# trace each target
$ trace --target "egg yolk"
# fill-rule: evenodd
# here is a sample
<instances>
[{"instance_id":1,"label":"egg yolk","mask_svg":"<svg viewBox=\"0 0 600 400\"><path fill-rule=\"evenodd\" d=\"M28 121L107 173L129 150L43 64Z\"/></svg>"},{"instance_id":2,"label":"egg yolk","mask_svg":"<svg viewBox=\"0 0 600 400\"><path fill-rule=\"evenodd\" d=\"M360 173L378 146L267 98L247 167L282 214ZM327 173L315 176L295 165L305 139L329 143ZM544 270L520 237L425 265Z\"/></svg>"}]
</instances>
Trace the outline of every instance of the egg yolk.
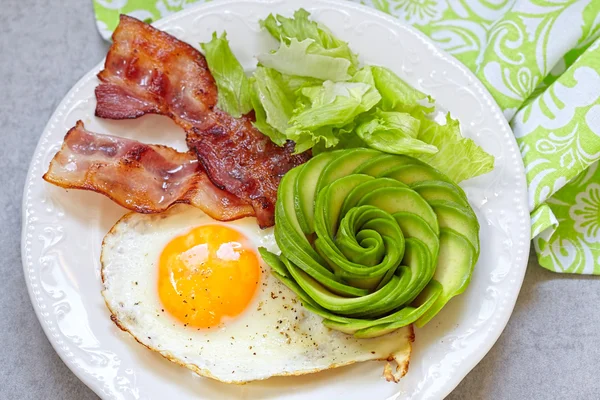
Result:
<instances>
[{"instance_id":1,"label":"egg yolk","mask_svg":"<svg viewBox=\"0 0 600 400\"><path fill-rule=\"evenodd\" d=\"M224 317L234 317L244 311L252 299L258 285L260 274L260 268L257 254L247 247L247 239L237 230L217 224L197 227L186 234L178 237L169 242L160 255L159 263L158 286L159 297L165 310L188 327L209 328L219 325Z\"/></svg>"}]
</instances>

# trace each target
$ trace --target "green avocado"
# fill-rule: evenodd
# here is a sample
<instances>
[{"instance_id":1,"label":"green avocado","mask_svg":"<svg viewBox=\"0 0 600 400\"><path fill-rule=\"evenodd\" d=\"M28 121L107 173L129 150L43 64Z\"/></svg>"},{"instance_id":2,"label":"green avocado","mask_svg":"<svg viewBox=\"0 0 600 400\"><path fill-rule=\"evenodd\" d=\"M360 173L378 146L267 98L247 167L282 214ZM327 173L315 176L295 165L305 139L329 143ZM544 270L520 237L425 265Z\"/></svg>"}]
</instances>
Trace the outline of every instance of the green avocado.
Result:
<instances>
[{"instance_id":1,"label":"green avocado","mask_svg":"<svg viewBox=\"0 0 600 400\"><path fill-rule=\"evenodd\" d=\"M380 285L382 280L387 281L400 263L404 254L404 236L393 217L374 207L363 206L352 210L344 219L340 230L334 239L323 235L314 240L317 251L330 265L335 274L351 285L367 289L373 289Z\"/></svg>"},{"instance_id":2,"label":"green avocado","mask_svg":"<svg viewBox=\"0 0 600 400\"><path fill-rule=\"evenodd\" d=\"M299 237L304 238L305 241L304 233L298 222L295 207L296 200L294 191L291 191L286 188L293 185L297 176L302 170L303 166L290 170L282 179L278 191L278 200L276 206L280 206L279 208L284 212L279 214L279 216L284 216L286 222L294 231Z\"/></svg>"},{"instance_id":3,"label":"green avocado","mask_svg":"<svg viewBox=\"0 0 600 400\"><path fill-rule=\"evenodd\" d=\"M418 216L424 220L435 233L439 232L439 227L436 215L430 205L416 192L411 189L398 187L392 188L387 187L375 190L365 195L357 205L371 205L379 208L391 214L402 212L412 213Z\"/></svg>"},{"instance_id":4,"label":"green avocado","mask_svg":"<svg viewBox=\"0 0 600 400\"><path fill-rule=\"evenodd\" d=\"M409 285L405 298L397 302L403 305L412 301L425 287L430 282L435 271L436 261L428 250L425 244L418 239L414 238L408 238L406 242L405 256L402 263L410 268L412 275L412 279Z\"/></svg>"},{"instance_id":5,"label":"green avocado","mask_svg":"<svg viewBox=\"0 0 600 400\"><path fill-rule=\"evenodd\" d=\"M293 196L289 195L288 186L293 185L294 179L300 168L289 171L293 173L286 174L282 180L278 192L278 200L276 204L275 217L275 239L283 254L296 263L308 274L336 293L351 296L362 296L368 293L367 290L358 288L345 284L328 269L325 262L314 249L302 232L298 224L294 213Z\"/></svg>"},{"instance_id":6,"label":"green avocado","mask_svg":"<svg viewBox=\"0 0 600 400\"><path fill-rule=\"evenodd\" d=\"M346 316L376 316L386 312L391 308L389 301L392 298L396 297L403 287L407 284L410 279L410 273L403 274L406 278L396 275L382 288L365 296L351 297L340 296L333 293L303 271L292 264L288 262L287 267L290 274L302 289L318 304L328 310Z\"/></svg>"},{"instance_id":7,"label":"green avocado","mask_svg":"<svg viewBox=\"0 0 600 400\"><path fill-rule=\"evenodd\" d=\"M415 322L431 309L432 305L437 301L443 290L443 286L436 281L431 281L423 291L421 291L424 301L417 307L406 307L401 310L402 315L398 315L396 321L361 329L355 332L354 336L358 338L371 338L380 336L394 331L395 330Z\"/></svg>"},{"instance_id":8,"label":"green avocado","mask_svg":"<svg viewBox=\"0 0 600 400\"><path fill-rule=\"evenodd\" d=\"M466 208L470 208L467 198L463 190L457 185L443 181L424 181L410 185L411 188L416 191L425 199L429 202L437 200L441 200L452 201Z\"/></svg>"},{"instance_id":9,"label":"green avocado","mask_svg":"<svg viewBox=\"0 0 600 400\"><path fill-rule=\"evenodd\" d=\"M404 165L385 172L383 176L395 179L408 185L412 185L420 182L436 180L441 181L445 181L449 183L453 183L446 176L432 167L425 165L418 165L412 164L410 165Z\"/></svg>"},{"instance_id":10,"label":"green avocado","mask_svg":"<svg viewBox=\"0 0 600 400\"><path fill-rule=\"evenodd\" d=\"M442 292L442 286L436 281L431 281L421 293L425 301L417 307L410 306L405 307L394 313L382 318L368 320L364 319L338 318L330 319L325 315L321 315L325 318L323 322L325 326L348 334L352 334L356 337L361 338L370 338L380 336L391 332L402 327L409 325L419 319L435 302Z\"/></svg>"},{"instance_id":11,"label":"green avocado","mask_svg":"<svg viewBox=\"0 0 600 400\"><path fill-rule=\"evenodd\" d=\"M308 235L314 232L314 225L313 223L314 213L315 193L318 180L324 167L336 156L336 152L326 152L318 155L309 160L300 170L295 179L293 193L297 196L294 204L298 222L304 233Z\"/></svg>"},{"instance_id":12,"label":"green avocado","mask_svg":"<svg viewBox=\"0 0 600 400\"><path fill-rule=\"evenodd\" d=\"M422 326L434 317L450 299L466 289L479 254L479 224L463 190L438 170L409 156L392 155L369 149L355 148L321 153L306 163L289 171L280 182L275 210L275 238L281 251L279 256L260 248L260 253L276 277L297 294L306 308L322 317L325 326L362 338L379 336L413 323Z\"/></svg>"},{"instance_id":13,"label":"green avocado","mask_svg":"<svg viewBox=\"0 0 600 400\"><path fill-rule=\"evenodd\" d=\"M380 188L393 187L398 187L407 188L407 185L404 184L393 179L385 178L377 178L379 179L372 178L371 180L367 180L352 189L346 197L342 206L341 214L344 215L351 209L355 207L364 196ZM365 175L359 174L360 177Z\"/></svg>"},{"instance_id":14,"label":"green avocado","mask_svg":"<svg viewBox=\"0 0 600 400\"><path fill-rule=\"evenodd\" d=\"M355 173L370 175L376 177L383 176L386 172L398 167L406 165L423 165L422 162L414 158L408 156L384 154L374 158L360 165L354 172Z\"/></svg>"},{"instance_id":15,"label":"green avocado","mask_svg":"<svg viewBox=\"0 0 600 400\"><path fill-rule=\"evenodd\" d=\"M338 179L351 174L358 167L363 163L382 154L375 150L360 148L355 148L353 149L336 151L333 158L323 169L317 184L316 191L317 193L330 183L331 183Z\"/></svg>"},{"instance_id":16,"label":"green avocado","mask_svg":"<svg viewBox=\"0 0 600 400\"><path fill-rule=\"evenodd\" d=\"M375 179L367 175L353 174L341 178L328 185L319 192L315 204L315 231L319 237L326 235L330 235L334 236L337 232L338 223L344 201L355 188Z\"/></svg>"},{"instance_id":17,"label":"green avocado","mask_svg":"<svg viewBox=\"0 0 600 400\"><path fill-rule=\"evenodd\" d=\"M473 212L458 204L450 201L440 200L431 201L430 204L437 216L440 228L444 228L451 229L464 236L479 253L479 231L480 227L477 219Z\"/></svg>"},{"instance_id":18,"label":"green avocado","mask_svg":"<svg viewBox=\"0 0 600 400\"><path fill-rule=\"evenodd\" d=\"M477 253L475 249L465 237L451 230L442 229L440 233L440 250L436 270L433 279L441 284L443 289L441 294L433 304L416 322L417 327L422 327L436 315L451 298L462 293L466 288L470 280L472 271L476 261ZM420 295L415 300L414 305L419 305L427 300Z\"/></svg>"},{"instance_id":19,"label":"green avocado","mask_svg":"<svg viewBox=\"0 0 600 400\"><path fill-rule=\"evenodd\" d=\"M405 212L398 212L393 214L393 216L397 222L406 238L416 238L427 246L433 262L437 259L439 248L439 235L429 226L425 220L416 214Z\"/></svg>"},{"instance_id":20,"label":"green avocado","mask_svg":"<svg viewBox=\"0 0 600 400\"><path fill-rule=\"evenodd\" d=\"M285 264L281 261L280 257L270 252L266 248L262 247L259 250L259 254L266 264L270 266L274 273L276 273L282 277L289 277L289 273Z\"/></svg>"}]
</instances>

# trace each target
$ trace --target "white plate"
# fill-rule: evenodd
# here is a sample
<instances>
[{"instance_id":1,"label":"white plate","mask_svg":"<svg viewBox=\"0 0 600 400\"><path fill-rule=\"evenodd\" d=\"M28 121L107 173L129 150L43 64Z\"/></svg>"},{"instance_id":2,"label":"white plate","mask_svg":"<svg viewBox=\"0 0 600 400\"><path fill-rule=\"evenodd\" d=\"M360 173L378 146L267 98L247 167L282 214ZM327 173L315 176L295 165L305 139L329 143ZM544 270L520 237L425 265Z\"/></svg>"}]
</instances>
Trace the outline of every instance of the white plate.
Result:
<instances>
[{"instance_id":1,"label":"white plate","mask_svg":"<svg viewBox=\"0 0 600 400\"><path fill-rule=\"evenodd\" d=\"M290 15L297 8L304 7L359 53L362 62L390 67L408 82L433 96L441 107L460 119L464 133L497 158L493 173L472 180L463 185L481 223L481 255L468 290L453 301L426 327L417 331L409 373L397 384L388 383L381 377L382 363L370 362L302 377L275 378L242 386L228 385L198 377L140 346L111 322L101 295L99 253L102 237L125 211L102 196L86 192L62 190L45 183L41 178L67 131L80 118L90 130L135 138L150 143L162 143L184 149L183 132L164 117L148 116L132 121L108 121L94 118L96 75L100 65L79 81L64 99L46 127L32 161L24 192L22 249L25 275L33 304L44 330L59 355L73 372L103 399L213 398L330 399L441 398L448 394L491 348L509 319L524 276L529 247L529 225L523 164L514 138L501 112L481 83L460 63L434 46L424 35L386 15L346 1L312 0L293 1L223 0L188 9L158 22L157 26L196 46L201 41L208 41L212 32L226 30L234 51L246 68L252 69L256 62L254 56L269 49L275 43L258 27L258 20L273 12Z\"/></svg>"}]
</instances>

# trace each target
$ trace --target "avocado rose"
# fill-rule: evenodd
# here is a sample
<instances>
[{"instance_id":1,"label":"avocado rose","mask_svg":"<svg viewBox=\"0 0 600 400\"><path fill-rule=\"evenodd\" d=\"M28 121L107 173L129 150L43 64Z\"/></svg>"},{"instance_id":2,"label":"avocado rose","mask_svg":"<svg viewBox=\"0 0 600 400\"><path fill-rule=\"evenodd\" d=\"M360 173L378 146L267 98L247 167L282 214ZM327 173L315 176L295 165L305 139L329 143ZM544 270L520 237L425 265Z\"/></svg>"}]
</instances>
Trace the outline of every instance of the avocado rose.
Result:
<instances>
[{"instance_id":1,"label":"avocado rose","mask_svg":"<svg viewBox=\"0 0 600 400\"><path fill-rule=\"evenodd\" d=\"M461 188L436 169L412 157L386 154L370 149L357 148L323 153L288 172L280 182L275 217L275 237L282 254L276 255L261 248L260 253L274 275L298 295L307 309L323 317L325 326L362 338L379 336L413 323L422 326L435 316L451 298L464 292L479 254L479 226L477 218Z\"/></svg>"}]
</instances>

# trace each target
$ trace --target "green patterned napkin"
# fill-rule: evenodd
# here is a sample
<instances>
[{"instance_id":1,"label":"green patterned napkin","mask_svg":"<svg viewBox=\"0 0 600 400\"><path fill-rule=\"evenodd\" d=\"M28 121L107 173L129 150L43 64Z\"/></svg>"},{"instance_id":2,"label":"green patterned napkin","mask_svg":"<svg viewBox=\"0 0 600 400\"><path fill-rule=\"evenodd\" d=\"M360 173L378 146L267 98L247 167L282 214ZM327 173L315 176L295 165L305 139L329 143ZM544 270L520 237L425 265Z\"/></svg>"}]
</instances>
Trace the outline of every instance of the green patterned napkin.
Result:
<instances>
[{"instance_id":1,"label":"green patterned napkin","mask_svg":"<svg viewBox=\"0 0 600 400\"><path fill-rule=\"evenodd\" d=\"M392 15L424 32L442 48L453 55L473 71L489 90L510 122L523 156L529 188L529 203L532 225L532 235L540 264L551 271L587 274L600 274L600 136L600 10L600 0L364 0L360 2ZM152 21L204 0L94 0L98 29L107 40L112 30L117 26L119 13L127 13L140 19Z\"/></svg>"}]
</instances>

